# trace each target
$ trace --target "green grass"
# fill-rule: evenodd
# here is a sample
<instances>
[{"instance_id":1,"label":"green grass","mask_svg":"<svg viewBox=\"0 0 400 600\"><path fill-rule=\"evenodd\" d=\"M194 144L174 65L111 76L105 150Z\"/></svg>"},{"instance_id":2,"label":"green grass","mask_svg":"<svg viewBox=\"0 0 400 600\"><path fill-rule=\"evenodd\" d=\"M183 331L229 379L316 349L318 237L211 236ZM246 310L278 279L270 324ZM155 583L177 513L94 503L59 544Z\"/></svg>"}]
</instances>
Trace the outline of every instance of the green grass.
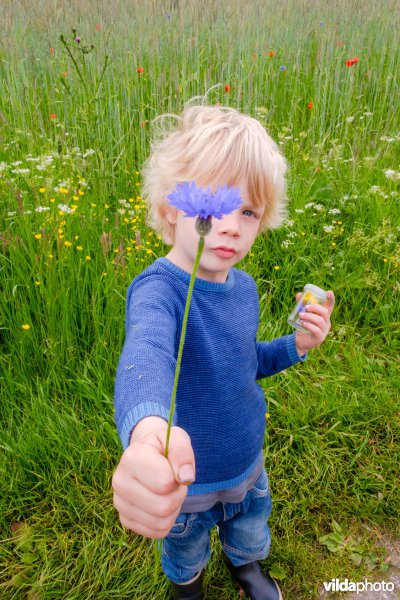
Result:
<instances>
[{"instance_id":1,"label":"green grass","mask_svg":"<svg viewBox=\"0 0 400 600\"><path fill-rule=\"evenodd\" d=\"M131 279L167 249L144 224L145 205L140 197L141 167L149 151L154 116L181 110L186 100L209 91L209 102L233 106L259 118L279 143L289 163L289 222L259 239L241 266L257 280L261 302L259 339L269 339L290 332L286 320L297 292L307 281L336 292L332 331L323 346L310 353L307 362L262 383L270 405L265 450L274 502L271 524L273 544L266 566L279 565L286 572L281 584L287 600L315 598L323 582L335 578L384 578L385 556L373 552L382 533L398 535L399 372L400 272L399 144L400 132L398 104L399 50L394 42L399 23L395 2L340 2L334 7L322 2L169 2L101 3L72 1L62 10L47 0L28 5L21 1L2 3L0 54L0 379L1 412L0 447L0 597L7 599L100 598L166 599L166 581L155 566L153 545L122 529L112 505L111 476L122 453L113 420L113 389L116 366L124 338L124 294ZM207 598L232 599L236 594L221 563L220 549L213 532L213 554L205 576ZM319 538L333 531L333 520L341 525L344 539L333 554ZM360 62L348 69L344 61L355 56ZM351 543L358 541L358 557L352 556ZM72 28L76 29L82 43L75 43ZM59 39L63 34L72 55Z\"/></svg>"}]
</instances>

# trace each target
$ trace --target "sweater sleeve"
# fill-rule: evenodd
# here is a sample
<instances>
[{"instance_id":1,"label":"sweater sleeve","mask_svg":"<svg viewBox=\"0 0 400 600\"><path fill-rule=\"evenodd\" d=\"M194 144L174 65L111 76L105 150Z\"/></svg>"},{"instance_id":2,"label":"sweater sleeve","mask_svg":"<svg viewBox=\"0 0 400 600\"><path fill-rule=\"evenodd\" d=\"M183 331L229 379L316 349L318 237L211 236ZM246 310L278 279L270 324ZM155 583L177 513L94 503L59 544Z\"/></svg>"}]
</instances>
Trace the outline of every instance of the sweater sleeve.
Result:
<instances>
[{"instance_id":1,"label":"sweater sleeve","mask_svg":"<svg viewBox=\"0 0 400 600\"><path fill-rule=\"evenodd\" d=\"M128 447L132 430L143 417L158 416L168 421L168 417L176 363L176 353L177 313L168 283L160 279L143 281L136 286L134 281L128 291L126 314L126 337L117 370L114 395L115 407L115 418L119 435L124 449Z\"/></svg>"},{"instance_id":2,"label":"sweater sleeve","mask_svg":"<svg viewBox=\"0 0 400 600\"><path fill-rule=\"evenodd\" d=\"M297 352L295 338L295 333L274 339L272 342L260 342L256 341L256 349L258 360L258 368L256 380L266 377L271 376L299 362L303 362L306 358L306 355L300 357Z\"/></svg>"}]
</instances>

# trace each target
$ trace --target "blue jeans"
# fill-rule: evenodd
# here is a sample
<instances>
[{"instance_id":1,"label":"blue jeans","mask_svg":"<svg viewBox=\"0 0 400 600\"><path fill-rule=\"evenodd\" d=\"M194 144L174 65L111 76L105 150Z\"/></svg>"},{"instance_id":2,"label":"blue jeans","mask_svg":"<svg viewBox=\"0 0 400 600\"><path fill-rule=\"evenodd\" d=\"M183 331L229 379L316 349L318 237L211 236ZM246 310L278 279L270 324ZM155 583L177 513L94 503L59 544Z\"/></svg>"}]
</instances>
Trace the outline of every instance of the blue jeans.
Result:
<instances>
[{"instance_id":1,"label":"blue jeans","mask_svg":"<svg viewBox=\"0 0 400 600\"><path fill-rule=\"evenodd\" d=\"M267 522L272 506L267 474L264 470L241 503L226 503L218 502L210 509L204 512L192 513L180 513L168 536L163 540L162 565L165 575L173 582L181 584L191 580L204 568L210 557L210 545L209 532L216 524L223 550L233 564L237 566L266 558L269 552L270 544L270 534Z\"/></svg>"}]
</instances>

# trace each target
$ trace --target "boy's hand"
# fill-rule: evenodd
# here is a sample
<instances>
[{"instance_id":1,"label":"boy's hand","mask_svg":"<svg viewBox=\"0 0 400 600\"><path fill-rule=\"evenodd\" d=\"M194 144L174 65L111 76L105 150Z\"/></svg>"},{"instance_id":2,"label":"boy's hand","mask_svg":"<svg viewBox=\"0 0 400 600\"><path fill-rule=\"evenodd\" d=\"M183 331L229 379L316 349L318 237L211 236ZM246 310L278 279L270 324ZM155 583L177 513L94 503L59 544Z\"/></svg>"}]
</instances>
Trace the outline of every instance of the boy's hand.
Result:
<instances>
[{"instance_id":1,"label":"boy's hand","mask_svg":"<svg viewBox=\"0 0 400 600\"><path fill-rule=\"evenodd\" d=\"M321 344L327 336L331 326L330 317L334 307L335 299L333 291L327 291L327 301L323 306L318 304L310 304L305 307L305 312L301 312L301 323L305 328L309 329L310 333L296 332L296 348L300 357L305 354L311 349ZM296 297L297 302L300 298L302 293L298 293Z\"/></svg>"},{"instance_id":2,"label":"boy's hand","mask_svg":"<svg viewBox=\"0 0 400 600\"><path fill-rule=\"evenodd\" d=\"M178 427L172 427L171 432L168 459L163 454L166 435L167 423L158 417L149 417L138 423L132 435L131 443L122 456L119 464L113 476L112 485L114 489L114 506L119 513L121 524L134 532L150 538L164 538L169 532L176 519L187 493L187 485L195 480L194 456L189 436L184 430Z\"/></svg>"}]
</instances>

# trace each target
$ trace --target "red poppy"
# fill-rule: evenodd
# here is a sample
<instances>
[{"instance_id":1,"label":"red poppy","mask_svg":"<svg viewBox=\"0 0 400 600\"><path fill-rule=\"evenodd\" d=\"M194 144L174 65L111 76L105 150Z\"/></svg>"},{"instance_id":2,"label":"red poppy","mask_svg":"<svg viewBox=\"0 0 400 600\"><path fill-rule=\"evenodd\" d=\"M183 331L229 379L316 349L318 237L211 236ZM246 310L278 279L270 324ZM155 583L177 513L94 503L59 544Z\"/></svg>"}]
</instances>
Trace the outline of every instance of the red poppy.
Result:
<instances>
[{"instance_id":1,"label":"red poppy","mask_svg":"<svg viewBox=\"0 0 400 600\"><path fill-rule=\"evenodd\" d=\"M359 58L355 57L354 58L346 60L346 66L349 67L350 67L359 62Z\"/></svg>"},{"instance_id":2,"label":"red poppy","mask_svg":"<svg viewBox=\"0 0 400 600\"><path fill-rule=\"evenodd\" d=\"M54 55L54 48L50 47L49 49L50 55Z\"/></svg>"},{"instance_id":3,"label":"red poppy","mask_svg":"<svg viewBox=\"0 0 400 600\"><path fill-rule=\"evenodd\" d=\"M232 88L231 87L229 84L226 84L224 87L224 88L226 92L230 92Z\"/></svg>"},{"instance_id":4,"label":"red poppy","mask_svg":"<svg viewBox=\"0 0 400 600\"><path fill-rule=\"evenodd\" d=\"M144 72L144 68L140 66L137 68L137 73L142 73Z\"/></svg>"},{"instance_id":5,"label":"red poppy","mask_svg":"<svg viewBox=\"0 0 400 600\"><path fill-rule=\"evenodd\" d=\"M49 114L50 119L54 119L53 120L57 118L57 115L54 113L50 113L50 116Z\"/></svg>"},{"instance_id":6,"label":"red poppy","mask_svg":"<svg viewBox=\"0 0 400 600\"><path fill-rule=\"evenodd\" d=\"M274 57L275 53L274 51L270 51L268 55L270 58Z\"/></svg>"},{"instance_id":7,"label":"red poppy","mask_svg":"<svg viewBox=\"0 0 400 600\"><path fill-rule=\"evenodd\" d=\"M307 106L309 110L310 109L313 109L314 106L312 101L310 101Z\"/></svg>"},{"instance_id":8,"label":"red poppy","mask_svg":"<svg viewBox=\"0 0 400 600\"><path fill-rule=\"evenodd\" d=\"M147 120L145 121L141 121L140 124L141 127L145 127L146 126L148 121Z\"/></svg>"},{"instance_id":9,"label":"red poppy","mask_svg":"<svg viewBox=\"0 0 400 600\"><path fill-rule=\"evenodd\" d=\"M102 29L102 25L99 23L98 22L95 26L96 31L100 31Z\"/></svg>"},{"instance_id":10,"label":"red poppy","mask_svg":"<svg viewBox=\"0 0 400 600\"><path fill-rule=\"evenodd\" d=\"M336 45L339 46L343 46L346 44L342 41L338 41Z\"/></svg>"}]
</instances>

